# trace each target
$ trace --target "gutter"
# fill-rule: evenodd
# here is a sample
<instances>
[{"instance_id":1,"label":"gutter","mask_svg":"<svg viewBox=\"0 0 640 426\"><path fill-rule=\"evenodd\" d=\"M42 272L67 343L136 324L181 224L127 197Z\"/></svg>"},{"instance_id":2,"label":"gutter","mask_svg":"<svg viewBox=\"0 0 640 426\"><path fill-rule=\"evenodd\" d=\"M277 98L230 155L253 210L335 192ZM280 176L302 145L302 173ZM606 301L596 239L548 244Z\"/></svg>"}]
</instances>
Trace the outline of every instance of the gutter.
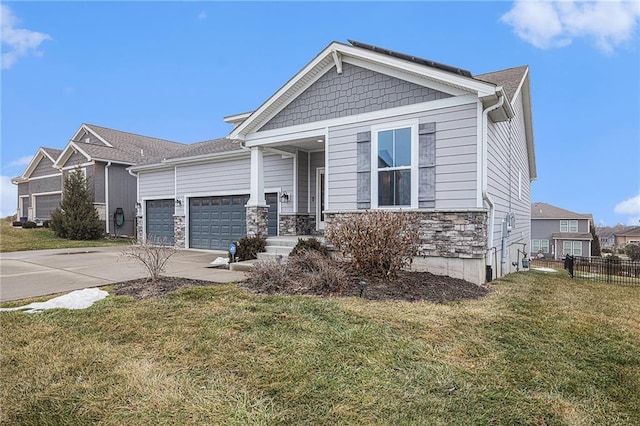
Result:
<instances>
[{"instance_id":1,"label":"gutter","mask_svg":"<svg viewBox=\"0 0 640 426\"><path fill-rule=\"evenodd\" d=\"M110 231L109 220L109 170L108 170L111 165L111 161L107 161L109 162L105 165L105 216L106 228L106 232L108 235Z\"/></svg>"},{"instance_id":2,"label":"gutter","mask_svg":"<svg viewBox=\"0 0 640 426\"><path fill-rule=\"evenodd\" d=\"M495 205L487 191L487 160L488 130L488 114L493 111L501 107L504 103L505 98L504 93L500 90L501 95L496 103L484 109L482 115L482 146L481 150L482 162L482 198L489 206L489 227L487 239L487 252L489 253L494 247L493 242L495 211ZM487 265L492 267L492 260L490 254L487 258Z\"/></svg>"}]
</instances>

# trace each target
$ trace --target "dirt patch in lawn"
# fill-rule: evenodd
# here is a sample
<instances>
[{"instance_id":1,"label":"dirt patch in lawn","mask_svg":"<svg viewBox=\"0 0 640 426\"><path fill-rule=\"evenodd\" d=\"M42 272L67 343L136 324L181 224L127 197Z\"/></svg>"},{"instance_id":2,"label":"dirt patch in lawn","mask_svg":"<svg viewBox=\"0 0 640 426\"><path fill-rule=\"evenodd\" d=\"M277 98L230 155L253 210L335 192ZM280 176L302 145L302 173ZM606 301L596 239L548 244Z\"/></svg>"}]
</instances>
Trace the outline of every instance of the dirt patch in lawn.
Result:
<instances>
[{"instance_id":1,"label":"dirt patch in lawn","mask_svg":"<svg viewBox=\"0 0 640 426\"><path fill-rule=\"evenodd\" d=\"M362 297L369 300L431 301L437 303L480 298L491 292L489 288L451 277L435 275L427 272L401 271L395 279L372 277L364 279L356 277L350 278L345 290L341 295L321 294L315 293L303 288L291 289L279 293L291 295L298 294L315 295L327 297L336 296L351 296ZM165 295L182 287L217 285L213 282L173 277L163 277L154 283L144 280L134 280L116 284L114 290L115 295L128 295L138 299L157 298ZM253 293L263 293L261 289L251 285L247 282L240 282L240 286ZM366 281L367 285L362 289L360 281Z\"/></svg>"}]
</instances>

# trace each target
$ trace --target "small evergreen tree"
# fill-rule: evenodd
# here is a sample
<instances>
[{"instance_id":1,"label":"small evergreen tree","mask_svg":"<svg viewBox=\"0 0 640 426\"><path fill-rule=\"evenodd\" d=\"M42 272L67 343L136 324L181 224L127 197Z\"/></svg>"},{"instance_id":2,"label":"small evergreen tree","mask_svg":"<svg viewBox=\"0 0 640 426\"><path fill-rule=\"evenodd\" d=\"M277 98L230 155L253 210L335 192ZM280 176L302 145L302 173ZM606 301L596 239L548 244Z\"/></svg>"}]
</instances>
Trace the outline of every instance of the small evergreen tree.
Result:
<instances>
[{"instance_id":1,"label":"small evergreen tree","mask_svg":"<svg viewBox=\"0 0 640 426\"><path fill-rule=\"evenodd\" d=\"M591 256L593 256L597 257L601 256L601 247L599 237L597 234L597 231L595 227L591 222L590 225L590 232L593 238L593 240L591 246Z\"/></svg>"},{"instance_id":2,"label":"small evergreen tree","mask_svg":"<svg viewBox=\"0 0 640 426\"><path fill-rule=\"evenodd\" d=\"M62 201L59 207L52 212L50 226L54 231L56 236L63 238L68 238L74 240L90 240L100 238L103 233L103 225L93 204L93 194L89 187L89 182L79 168L70 172L65 179Z\"/></svg>"}]
</instances>

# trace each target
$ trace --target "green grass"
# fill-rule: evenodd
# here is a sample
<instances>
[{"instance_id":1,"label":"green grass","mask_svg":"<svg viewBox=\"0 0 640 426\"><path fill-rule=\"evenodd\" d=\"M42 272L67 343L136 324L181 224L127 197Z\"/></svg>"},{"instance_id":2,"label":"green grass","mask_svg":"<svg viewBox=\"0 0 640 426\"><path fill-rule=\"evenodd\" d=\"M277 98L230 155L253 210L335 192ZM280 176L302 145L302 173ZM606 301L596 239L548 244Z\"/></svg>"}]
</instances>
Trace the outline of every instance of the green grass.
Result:
<instances>
[{"instance_id":1,"label":"green grass","mask_svg":"<svg viewBox=\"0 0 640 426\"><path fill-rule=\"evenodd\" d=\"M33 250L68 248L96 247L128 244L131 240L123 239L103 239L88 241L82 241L62 239L56 237L51 229L42 227L31 229L24 229L20 227L13 227L10 220L5 218L0 220L0 252L22 251Z\"/></svg>"},{"instance_id":2,"label":"green grass","mask_svg":"<svg viewBox=\"0 0 640 426\"><path fill-rule=\"evenodd\" d=\"M491 283L495 291L482 300L443 304L369 301L353 298L254 296L232 285L184 289L160 300L135 301L128 297L110 297L83 311L54 310L40 314L0 313L0 422L7 424L322 424L423 424L427 425L514 424L623 425L640 424L640 288L571 281L565 275L526 272Z\"/></svg>"}]
</instances>

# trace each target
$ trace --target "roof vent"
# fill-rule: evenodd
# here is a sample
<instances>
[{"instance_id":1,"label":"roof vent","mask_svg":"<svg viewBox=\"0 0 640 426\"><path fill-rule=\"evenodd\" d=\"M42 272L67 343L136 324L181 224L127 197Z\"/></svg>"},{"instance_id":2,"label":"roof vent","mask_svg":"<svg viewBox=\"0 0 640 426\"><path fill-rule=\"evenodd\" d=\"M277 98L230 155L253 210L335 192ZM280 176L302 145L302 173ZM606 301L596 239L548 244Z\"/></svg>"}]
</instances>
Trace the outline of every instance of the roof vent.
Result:
<instances>
[{"instance_id":1,"label":"roof vent","mask_svg":"<svg viewBox=\"0 0 640 426\"><path fill-rule=\"evenodd\" d=\"M90 143L90 139L88 136L85 140L86 143Z\"/></svg>"},{"instance_id":2,"label":"roof vent","mask_svg":"<svg viewBox=\"0 0 640 426\"><path fill-rule=\"evenodd\" d=\"M142 148L140 151L140 154L143 158L144 156L144 151Z\"/></svg>"}]
</instances>

